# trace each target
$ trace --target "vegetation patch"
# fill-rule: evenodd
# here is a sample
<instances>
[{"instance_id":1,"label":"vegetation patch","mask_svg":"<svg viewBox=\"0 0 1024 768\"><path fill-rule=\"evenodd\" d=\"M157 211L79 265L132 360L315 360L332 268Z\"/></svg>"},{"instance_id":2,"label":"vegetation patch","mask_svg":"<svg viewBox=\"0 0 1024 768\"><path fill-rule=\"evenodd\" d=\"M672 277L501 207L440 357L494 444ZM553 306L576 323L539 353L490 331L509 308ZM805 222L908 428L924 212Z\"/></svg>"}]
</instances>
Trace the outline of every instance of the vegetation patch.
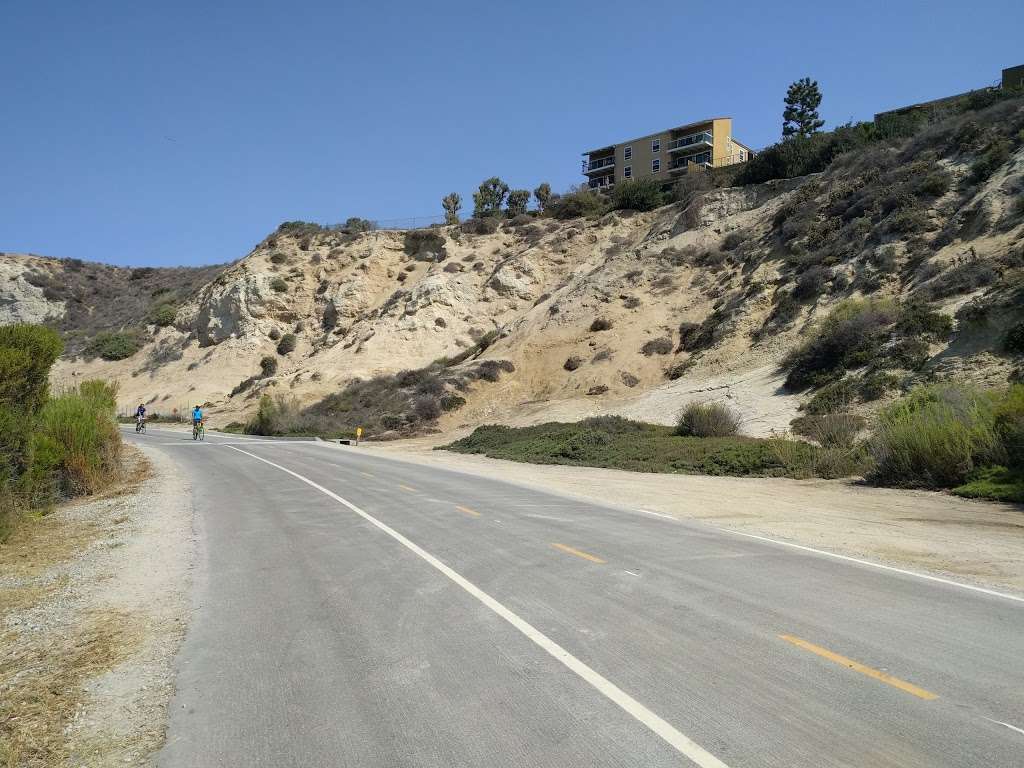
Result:
<instances>
[{"instance_id":1,"label":"vegetation patch","mask_svg":"<svg viewBox=\"0 0 1024 768\"><path fill-rule=\"evenodd\" d=\"M96 335L84 349L84 355L88 358L98 357L110 361L118 361L132 356L141 349L143 342L141 335L136 332L122 331L118 332L102 332Z\"/></svg>"},{"instance_id":2,"label":"vegetation patch","mask_svg":"<svg viewBox=\"0 0 1024 768\"><path fill-rule=\"evenodd\" d=\"M797 441L784 441L789 453L777 450L779 441L742 437L701 438L676 435L674 428L637 422L613 416L593 418L570 424L554 422L525 428L490 425L479 427L469 436L443 447L447 450L531 463L603 467L644 472L746 476L805 476L806 469L819 449L811 445Z\"/></svg>"},{"instance_id":3,"label":"vegetation patch","mask_svg":"<svg viewBox=\"0 0 1024 768\"><path fill-rule=\"evenodd\" d=\"M733 410L723 403L706 403L692 402L685 407L680 415L676 429L677 434L682 436L705 437L728 437L738 435L740 426L740 418Z\"/></svg>"}]
</instances>

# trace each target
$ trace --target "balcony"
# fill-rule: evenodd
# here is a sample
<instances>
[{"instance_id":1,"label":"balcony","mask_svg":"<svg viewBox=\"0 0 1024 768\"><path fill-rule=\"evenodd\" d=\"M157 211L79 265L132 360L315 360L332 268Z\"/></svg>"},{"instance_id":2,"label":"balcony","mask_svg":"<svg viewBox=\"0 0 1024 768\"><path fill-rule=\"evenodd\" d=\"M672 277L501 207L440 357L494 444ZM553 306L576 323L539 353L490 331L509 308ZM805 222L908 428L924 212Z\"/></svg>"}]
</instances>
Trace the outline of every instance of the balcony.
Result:
<instances>
[{"instance_id":1,"label":"balcony","mask_svg":"<svg viewBox=\"0 0 1024 768\"><path fill-rule=\"evenodd\" d=\"M671 141L667 144L667 148L670 153L688 149L712 148L713 144L713 138L711 132L700 132L700 133L688 135Z\"/></svg>"},{"instance_id":2,"label":"balcony","mask_svg":"<svg viewBox=\"0 0 1024 768\"><path fill-rule=\"evenodd\" d=\"M615 164L615 157L607 157L588 161L584 159L582 166L582 173L589 174L600 172L613 169Z\"/></svg>"},{"instance_id":3,"label":"balcony","mask_svg":"<svg viewBox=\"0 0 1024 768\"><path fill-rule=\"evenodd\" d=\"M588 186L590 190L605 191L610 190L614 185L613 176L608 175L606 176L599 176L588 181Z\"/></svg>"},{"instance_id":4,"label":"balcony","mask_svg":"<svg viewBox=\"0 0 1024 768\"><path fill-rule=\"evenodd\" d=\"M703 168L707 168L712 166L712 154L709 150L697 154L674 160L669 167L670 172L674 173L686 171L690 170L690 166L699 166Z\"/></svg>"}]
</instances>

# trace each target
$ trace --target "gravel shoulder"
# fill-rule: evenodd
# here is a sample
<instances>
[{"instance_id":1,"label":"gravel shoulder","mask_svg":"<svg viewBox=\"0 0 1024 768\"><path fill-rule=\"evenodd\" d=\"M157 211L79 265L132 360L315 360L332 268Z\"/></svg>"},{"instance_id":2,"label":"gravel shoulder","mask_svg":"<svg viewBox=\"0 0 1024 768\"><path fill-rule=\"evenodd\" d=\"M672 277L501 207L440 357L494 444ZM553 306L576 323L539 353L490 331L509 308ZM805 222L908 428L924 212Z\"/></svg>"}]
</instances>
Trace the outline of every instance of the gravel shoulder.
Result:
<instances>
[{"instance_id":1,"label":"gravel shoulder","mask_svg":"<svg viewBox=\"0 0 1024 768\"><path fill-rule=\"evenodd\" d=\"M195 544L190 489L181 471L159 451L126 447L125 483L103 496L64 504L45 517L27 521L0 550L0 732L0 764L14 766L146 766L149 757L163 742L167 718L167 705L173 690L172 659L184 635Z\"/></svg>"},{"instance_id":2,"label":"gravel shoulder","mask_svg":"<svg viewBox=\"0 0 1024 768\"><path fill-rule=\"evenodd\" d=\"M843 481L742 478L638 473L599 468L537 465L432 450L434 446L452 441L453 435L431 437L385 443L363 443L358 450L393 458L476 474L601 503L644 509L687 519L700 520L716 527L771 537L829 551L1024 594L1024 507L963 499L940 493L874 488Z\"/></svg>"}]
</instances>

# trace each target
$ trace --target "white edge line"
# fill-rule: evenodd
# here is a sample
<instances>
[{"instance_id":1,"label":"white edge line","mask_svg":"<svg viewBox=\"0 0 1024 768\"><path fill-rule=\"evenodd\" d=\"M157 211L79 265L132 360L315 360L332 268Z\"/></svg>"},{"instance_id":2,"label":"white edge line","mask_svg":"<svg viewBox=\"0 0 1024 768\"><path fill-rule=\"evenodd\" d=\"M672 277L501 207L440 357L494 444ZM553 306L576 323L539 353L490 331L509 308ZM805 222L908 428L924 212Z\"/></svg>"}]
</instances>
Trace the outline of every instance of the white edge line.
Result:
<instances>
[{"instance_id":1,"label":"white edge line","mask_svg":"<svg viewBox=\"0 0 1024 768\"><path fill-rule=\"evenodd\" d=\"M1005 722L996 720L986 717L984 719L990 722L1001 725L1007 728L1017 732L1024 735L1024 729L1018 727Z\"/></svg>"},{"instance_id":2,"label":"white edge line","mask_svg":"<svg viewBox=\"0 0 1024 768\"><path fill-rule=\"evenodd\" d=\"M647 514L671 520L679 520L674 516L645 509L639 508L638 507L637 511Z\"/></svg>"},{"instance_id":3,"label":"white edge line","mask_svg":"<svg viewBox=\"0 0 1024 768\"><path fill-rule=\"evenodd\" d=\"M837 559L939 583L1006 599L1024 604L1024 597L1018 596L944 578L874 562L794 543L754 534L713 526L717 530L728 533L805 551Z\"/></svg>"},{"instance_id":4,"label":"white edge line","mask_svg":"<svg viewBox=\"0 0 1024 768\"><path fill-rule=\"evenodd\" d=\"M415 543L345 499L311 480L287 468L230 444L227 447L265 463L292 476L341 504L367 521L414 553L488 608L626 712L644 725L671 746L701 768L729 768L724 763L652 711L591 668L495 599Z\"/></svg>"},{"instance_id":5,"label":"white edge line","mask_svg":"<svg viewBox=\"0 0 1024 768\"><path fill-rule=\"evenodd\" d=\"M1024 603L1024 597L1019 596L936 576L908 570L871 561L839 554L773 538L710 525L706 526L712 530L751 538L774 544L798 549L836 559L847 561L874 568L884 570L939 583L1017 602ZM667 514L641 508L633 508L638 512L681 523L686 520Z\"/></svg>"}]
</instances>

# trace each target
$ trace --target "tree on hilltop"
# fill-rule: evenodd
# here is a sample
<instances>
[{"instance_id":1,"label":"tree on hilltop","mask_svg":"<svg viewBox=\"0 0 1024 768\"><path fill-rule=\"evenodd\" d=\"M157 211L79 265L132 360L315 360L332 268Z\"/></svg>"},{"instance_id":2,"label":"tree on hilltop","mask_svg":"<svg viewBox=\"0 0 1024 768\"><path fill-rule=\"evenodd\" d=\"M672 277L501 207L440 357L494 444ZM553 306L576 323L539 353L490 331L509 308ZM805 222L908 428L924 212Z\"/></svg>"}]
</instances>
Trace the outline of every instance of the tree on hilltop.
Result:
<instances>
[{"instance_id":1,"label":"tree on hilltop","mask_svg":"<svg viewBox=\"0 0 1024 768\"><path fill-rule=\"evenodd\" d=\"M823 127L824 121L819 118L818 108L822 100L822 94L817 82L806 77L792 83L788 88L785 100L784 118L782 134L785 139L796 137L805 139Z\"/></svg>"},{"instance_id":2,"label":"tree on hilltop","mask_svg":"<svg viewBox=\"0 0 1024 768\"><path fill-rule=\"evenodd\" d=\"M539 210L543 212L550 199L552 194L550 184L543 182L533 192L535 198L537 202Z\"/></svg>"},{"instance_id":3,"label":"tree on hilltop","mask_svg":"<svg viewBox=\"0 0 1024 768\"><path fill-rule=\"evenodd\" d=\"M523 189L519 190L513 190L508 194L507 205L507 215L511 218L526 213L530 197L530 191Z\"/></svg>"},{"instance_id":4,"label":"tree on hilltop","mask_svg":"<svg viewBox=\"0 0 1024 768\"><path fill-rule=\"evenodd\" d=\"M502 205L509 190L509 186L497 177L491 177L480 184L478 191L473 194L474 206L473 218L500 217Z\"/></svg>"},{"instance_id":5,"label":"tree on hilltop","mask_svg":"<svg viewBox=\"0 0 1024 768\"><path fill-rule=\"evenodd\" d=\"M442 198L442 204L445 214L445 223L449 225L459 223L459 211L461 208L461 198L458 193L453 192Z\"/></svg>"}]
</instances>

